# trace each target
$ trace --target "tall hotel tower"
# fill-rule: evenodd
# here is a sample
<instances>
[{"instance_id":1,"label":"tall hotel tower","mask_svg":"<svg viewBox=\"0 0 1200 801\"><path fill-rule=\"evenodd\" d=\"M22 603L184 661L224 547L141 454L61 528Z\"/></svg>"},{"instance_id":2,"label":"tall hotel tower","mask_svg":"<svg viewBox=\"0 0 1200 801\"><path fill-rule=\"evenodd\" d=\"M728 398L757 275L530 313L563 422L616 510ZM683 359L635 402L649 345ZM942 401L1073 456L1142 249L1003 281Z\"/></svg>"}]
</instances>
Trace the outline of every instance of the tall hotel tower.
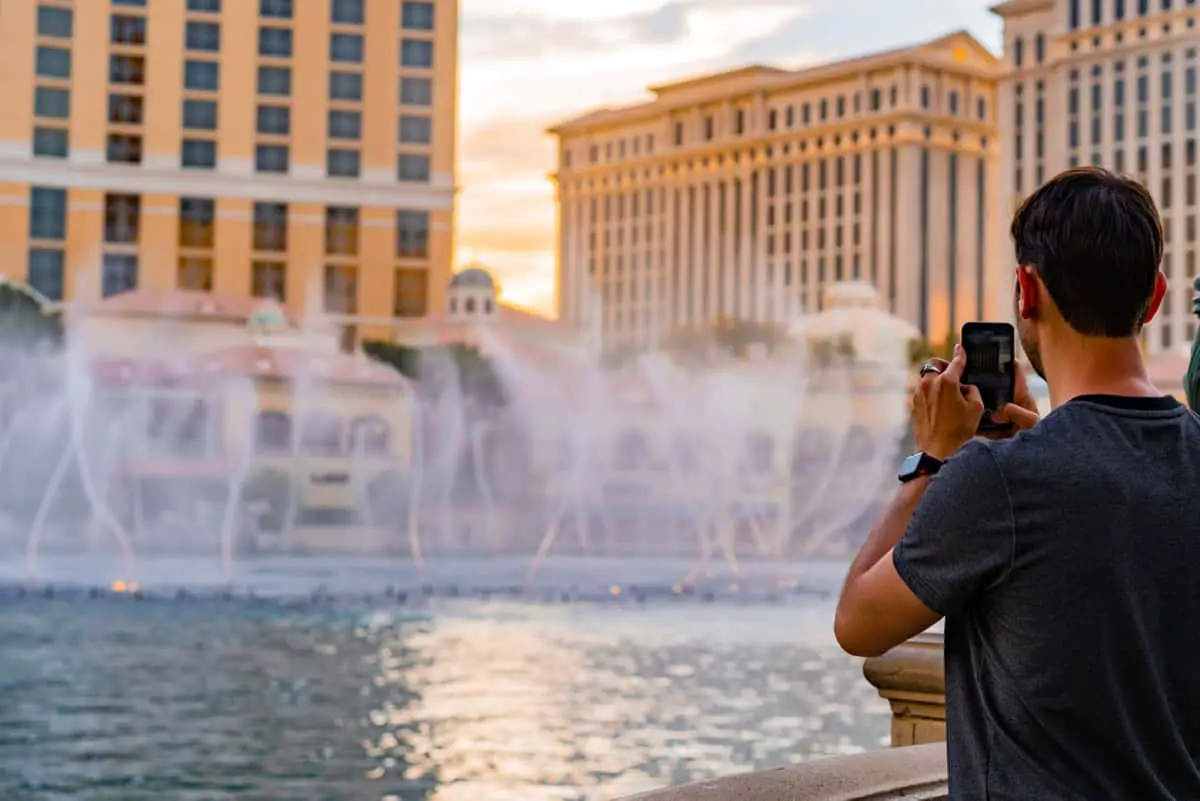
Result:
<instances>
[{"instance_id":1,"label":"tall hotel tower","mask_svg":"<svg viewBox=\"0 0 1200 801\"><path fill-rule=\"evenodd\" d=\"M969 34L960 32L920 45L797 71L757 66L652 88L653 99L633 106L595 111L551 129L559 139L557 172L559 307L561 318L578 325L601 323L606 347L646 348L674 330L706 327L723 318L773 322L821 308L824 288L833 281L859 280L873 283L886 306L937 341L966 321L1003 314L1009 298L988 266L994 253L994 175L1000 157L996 133L998 60Z\"/></svg>"},{"instance_id":2,"label":"tall hotel tower","mask_svg":"<svg viewBox=\"0 0 1200 801\"><path fill-rule=\"evenodd\" d=\"M337 315L382 318L418 316L443 305L451 265L457 65L457 0L6 0L0 8L0 258L0 271L57 301L140 289L208 291L279 298L296 311L315 307Z\"/></svg>"},{"instance_id":3,"label":"tall hotel tower","mask_svg":"<svg viewBox=\"0 0 1200 801\"><path fill-rule=\"evenodd\" d=\"M1151 190L1163 215L1167 245L1163 268L1172 289L1158 319L1147 328L1147 345L1152 354L1187 349L1197 330L1191 312L1191 281L1197 271L1197 49L1200 45L1199 10L1196 0L1011 0L992 9L1004 19L1005 57L1001 87L1002 207L1007 212L1042 182L1067 167L1088 164L1102 165L1135 176ZM999 254L1012 265L1012 250L1005 239Z\"/></svg>"}]
</instances>

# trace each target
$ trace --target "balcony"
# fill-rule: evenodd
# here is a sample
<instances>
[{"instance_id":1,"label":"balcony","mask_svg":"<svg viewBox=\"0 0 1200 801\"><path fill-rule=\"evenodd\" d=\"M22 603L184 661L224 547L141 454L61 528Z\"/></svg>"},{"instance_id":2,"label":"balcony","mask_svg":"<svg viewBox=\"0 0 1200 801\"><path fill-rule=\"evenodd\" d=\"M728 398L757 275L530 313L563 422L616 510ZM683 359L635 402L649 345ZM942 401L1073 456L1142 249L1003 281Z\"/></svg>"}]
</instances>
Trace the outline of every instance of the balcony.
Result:
<instances>
[{"instance_id":1,"label":"balcony","mask_svg":"<svg viewBox=\"0 0 1200 801\"><path fill-rule=\"evenodd\" d=\"M896 799L927 801L947 798L944 679L942 655L943 643L941 634L925 634L877 659L866 660L864 675L892 707L892 749L860 755L818 760L798 765L676 787L640 795L625 801L836 801L886 801Z\"/></svg>"}]
</instances>

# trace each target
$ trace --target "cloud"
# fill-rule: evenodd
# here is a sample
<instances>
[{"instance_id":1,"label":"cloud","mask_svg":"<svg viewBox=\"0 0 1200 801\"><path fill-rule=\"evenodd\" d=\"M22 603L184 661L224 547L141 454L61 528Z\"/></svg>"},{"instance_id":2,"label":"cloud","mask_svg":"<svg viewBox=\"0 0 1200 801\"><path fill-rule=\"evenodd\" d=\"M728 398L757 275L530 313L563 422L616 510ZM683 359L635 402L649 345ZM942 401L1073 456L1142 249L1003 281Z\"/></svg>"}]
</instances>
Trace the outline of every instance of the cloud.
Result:
<instances>
[{"instance_id":1,"label":"cloud","mask_svg":"<svg viewBox=\"0 0 1200 801\"><path fill-rule=\"evenodd\" d=\"M804 14L808 4L799 0L672 0L649 10L642 9L600 18L578 14L583 5L577 1L547 6L545 10L502 13L465 17L462 29L464 51L473 57L498 60L514 59L524 61L558 55L576 55L599 52L608 54L631 45L668 45L686 42L696 20L706 15L735 13L743 14L772 9L786 10L789 16ZM564 9L572 13L567 16L560 15Z\"/></svg>"},{"instance_id":2,"label":"cloud","mask_svg":"<svg viewBox=\"0 0 1200 801\"><path fill-rule=\"evenodd\" d=\"M491 59L514 59L526 60L560 54L573 54L617 48L633 42L666 44L683 40L688 34L688 15L695 3L675 0L657 9L594 22L530 13L499 15L463 20L464 49L475 57Z\"/></svg>"}]
</instances>

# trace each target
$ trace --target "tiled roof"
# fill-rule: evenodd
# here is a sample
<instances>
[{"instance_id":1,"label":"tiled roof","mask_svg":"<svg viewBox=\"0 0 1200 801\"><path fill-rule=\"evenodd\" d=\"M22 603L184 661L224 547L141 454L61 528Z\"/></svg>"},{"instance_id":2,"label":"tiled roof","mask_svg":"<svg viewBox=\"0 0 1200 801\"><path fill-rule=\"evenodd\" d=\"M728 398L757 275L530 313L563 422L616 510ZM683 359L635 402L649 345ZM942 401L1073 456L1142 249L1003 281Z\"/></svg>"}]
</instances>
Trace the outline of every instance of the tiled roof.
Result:
<instances>
[{"instance_id":1,"label":"tiled roof","mask_svg":"<svg viewBox=\"0 0 1200 801\"><path fill-rule=\"evenodd\" d=\"M352 383L399 387L407 384L406 379L392 369L369 360L340 353L315 353L297 348L275 348L257 345L248 345L220 350L199 355L188 364L188 372L194 374L221 374L283 380L308 379L340 383Z\"/></svg>"},{"instance_id":2,"label":"tiled roof","mask_svg":"<svg viewBox=\"0 0 1200 801\"><path fill-rule=\"evenodd\" d=\"M184 290L162 290L140 289L111 296L94 303L82 305L85 313L122 316L120 315L190 319L221 320L246 323L256 311L271 302L260 298ZM297 320L285 311L289 323L296 325Z\"/></svg>"}]
</instances>

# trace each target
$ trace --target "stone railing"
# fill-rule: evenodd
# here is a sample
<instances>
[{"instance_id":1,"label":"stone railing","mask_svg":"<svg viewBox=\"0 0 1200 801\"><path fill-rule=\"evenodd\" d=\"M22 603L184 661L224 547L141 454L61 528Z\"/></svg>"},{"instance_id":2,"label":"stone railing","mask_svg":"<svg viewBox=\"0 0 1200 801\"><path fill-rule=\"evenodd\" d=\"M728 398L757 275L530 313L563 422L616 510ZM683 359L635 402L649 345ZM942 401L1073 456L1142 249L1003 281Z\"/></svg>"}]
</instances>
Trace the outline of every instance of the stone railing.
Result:
<instances>
[{"instance_id":1,"label":"stone railing","mask_svg":"<svg viewBox=\"0 0 1200 801\"><path fill-rule=\"evenodd\" d=\"M941 634L924 634L880 657L867 660L864 667L865 677L891 705L892 715L891 737L893 747L908 746L945 741L945 711L943 649L943 638Z\"/></svg>"},{"instance_id":2,"label":"stone railing","mask_svg":"<svg viewBox=\"0 0 1200 801\"><path fill-rule=\"evenodd\" d=\"M944 683L941 635L923 635L881 657L867 661L863 670L868 680L892 706L892 749L852 756L818 760L792 766L676 787L637 796L626 801L886 801L902 799L925 801L947 798L947 773L945 747Z\"/></svg>"}]
</instances>

